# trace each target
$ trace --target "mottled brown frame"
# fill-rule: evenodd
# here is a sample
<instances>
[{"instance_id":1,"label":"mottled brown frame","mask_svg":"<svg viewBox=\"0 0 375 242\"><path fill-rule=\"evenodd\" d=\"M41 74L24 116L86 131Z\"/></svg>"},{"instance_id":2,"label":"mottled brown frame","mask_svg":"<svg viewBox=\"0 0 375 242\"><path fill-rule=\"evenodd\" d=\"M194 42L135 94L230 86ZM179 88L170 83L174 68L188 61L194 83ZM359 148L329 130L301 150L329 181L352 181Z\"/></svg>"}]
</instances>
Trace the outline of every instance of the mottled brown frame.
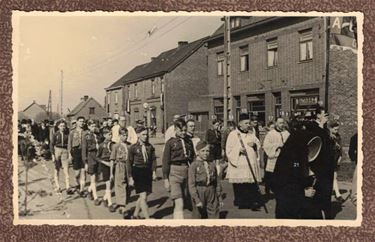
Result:
<instances>
[{"instance_id":1,"label":"mottled brown frame","mask_svg":"<svg viewBox=\"0 0 375 242\"><path fill-rule=\"evenodd\" d=\"M375 24L375 3L367 0L352 0L347 2L312 0L308 1L296 0L274 0L263 2L256 0L249 2L234 0L207 1L201 0L167 1L149 0L144 2L127 0L123 1L109 0L69 0L11 1L0 1L0 131L0 241L45 241L49 240L90 241L98 240L111 241L136 240L192 240L197 241L206 240L235 241L242 240L265 241L288 241L301 240L308 241L325 240L338 241L349 240L372 241L375 236L375 202L375 177L373 173L375 169L374 156L371 152L371 143L375 138L371 132L375 126L373 108L375 97L375 56L374 52ZM13 225L12 182L13 171L12 162L12 72L12 25L11 21L12 10L31 11L94 11L98 10L109 11L178 11L212 11L216 10L227 11L323 11L327 12L336 11L346 12L359 11L364 13L364 31L363 102L363 153L364 157L363 168L363 219L361 227L334 227L330 226L320 227L267 227L263 226L255 227L190 227L186 226L178 227L143 227L75 226L68 225L58 226L44 225L40 226L24 225Z\"/></svg>"}]
</instances>

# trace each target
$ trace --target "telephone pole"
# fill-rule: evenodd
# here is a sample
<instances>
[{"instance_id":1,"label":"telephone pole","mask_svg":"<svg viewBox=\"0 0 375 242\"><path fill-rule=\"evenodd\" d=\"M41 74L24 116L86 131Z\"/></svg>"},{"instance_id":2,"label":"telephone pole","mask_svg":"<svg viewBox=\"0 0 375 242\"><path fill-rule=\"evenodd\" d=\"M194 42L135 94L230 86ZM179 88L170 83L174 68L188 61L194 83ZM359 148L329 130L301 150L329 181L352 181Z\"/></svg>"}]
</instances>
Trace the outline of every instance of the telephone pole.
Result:
<instances>
[{"instance_id":1,"label":"telephone pole","mask_svg":"<svg viewBox=\"0 0 375 242\"><path fill-rule=\"evenodd\" d=\"M48 100L47 113L49 120L53 119L52 118L52 103L51 94L51 90L49 90L49 96Z\"/></svg>"},{"instance_id":2,"label":"telephone pole","mask_svg":"<svg viewBox=\"0 0 375 242\"><path fill-rule=\"evenodd\" d=\"M227 128L228 117L228 115L231 120L233 118L232 109L232 102L231 81L231 46L230 25L230 16L224 16L224 96L223 100L224 104L224 128Z\"/></svg>"},{"instance_id":3,"label":"telephone pole","mask_svg":"<svg viewBox=\"0 0 375 242\"><path fill-rule=\"evenodd\" d=\"M63 70L61 70L61 79L60 83L61 81L60 85L61 83L60 94L60 99L61 97L60 104L60 113L62 117L63 115L63 78L64 78L63 74Z\"/></svg>"}]
</instances>

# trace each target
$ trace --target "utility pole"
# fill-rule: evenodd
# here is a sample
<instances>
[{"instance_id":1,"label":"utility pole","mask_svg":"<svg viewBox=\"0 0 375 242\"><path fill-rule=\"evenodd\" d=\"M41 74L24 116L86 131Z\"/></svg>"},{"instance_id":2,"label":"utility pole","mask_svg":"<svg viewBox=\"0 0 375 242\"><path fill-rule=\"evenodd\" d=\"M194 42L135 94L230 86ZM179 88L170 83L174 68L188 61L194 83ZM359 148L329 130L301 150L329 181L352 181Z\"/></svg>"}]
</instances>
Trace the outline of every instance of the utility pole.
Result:
<instances>
[{"instance_id":1,"label":"utility pole","mask_svg":"<svg viewBox=\"0 0 375 242\"><path fill-rule=\"evenodd\" d=\"M61 86L60 91L61 92L60 95L61 100L60 101L60 113L62 118L63 114L63 78L64 78L63 74L63 70L61 70L61 78L60 82Z\"/></svg>"},{"instance_id":2,"label":"utility pole","mask_svg":"<svg viewBox=\"0 0 375 242\"><path fill-rule=\"evenodd\" d=\"M49 96L48 100L47 113L49 120L53 119L52 118L52 103L51 94L51 90L49 90Z\"/></svg>"},{"instance_id":3,"label":"utility pole","mask_svg":"<svg viewBox=\"0 0 375 242\"><path fill-rule=\"evenodd\" d=\"M224 96L223 100L224 104L224 126L225 130L227 128L228 116L231 118L233 117L232 110L232 102L231 81L231 46L230 25L230 16L224 16Z\"/></svg>"}]
</instances>

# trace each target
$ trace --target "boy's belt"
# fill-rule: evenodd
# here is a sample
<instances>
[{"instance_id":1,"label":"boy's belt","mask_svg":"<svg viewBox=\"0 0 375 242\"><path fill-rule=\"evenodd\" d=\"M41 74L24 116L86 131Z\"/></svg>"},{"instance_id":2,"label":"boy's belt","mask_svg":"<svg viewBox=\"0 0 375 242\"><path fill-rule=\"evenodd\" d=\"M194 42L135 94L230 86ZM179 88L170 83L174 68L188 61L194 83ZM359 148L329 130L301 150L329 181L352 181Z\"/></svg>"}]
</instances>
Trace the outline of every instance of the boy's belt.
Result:
<instances>
[{"instance_id":1,"label":"boy's belt","mask_svg":"<svg viewBox=\"0 0 375 242\"><path fill-rule=\"evenodd\" d=\"M187 166L188 165L188 161L173 161L172 160L171 165L182 166Z\"/></svg>"},{"instance_id":2,"label":"boy's belt","mask_svg":"<svg viewBox=\"0 0 375 242\"><path fill-rule=\"evenodd\" d=\"M63 149L67 149L67 146L58 146L56 145L55 147Z\"/></svg>"}]
</instances>

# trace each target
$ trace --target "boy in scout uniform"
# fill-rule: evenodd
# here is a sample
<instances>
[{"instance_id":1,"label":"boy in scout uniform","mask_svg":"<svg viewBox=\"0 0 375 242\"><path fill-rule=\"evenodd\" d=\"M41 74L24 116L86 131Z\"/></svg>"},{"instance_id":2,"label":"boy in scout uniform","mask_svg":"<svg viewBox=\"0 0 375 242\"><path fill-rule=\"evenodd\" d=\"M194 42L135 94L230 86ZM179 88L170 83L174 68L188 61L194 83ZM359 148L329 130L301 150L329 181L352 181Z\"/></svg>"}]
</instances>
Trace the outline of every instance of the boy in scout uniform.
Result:
<instances>
[{"instance_id":1,"label":"boy in scout uniform","mask_svg":"<svg viewBox=\"0 0 375 242\"><path fill-rule=\"evenodd\" d=\"M120 132L120 143L114 144L111 153L110 159L114 164L115 173L114 178L115 198L116 202L110 206L110 212L115 212L118 207L122 207L125 210L126 205L130 194L130 190L128 186L128 173L126 168L126 164L128 161L128 152L130 144L127 142L128 134L128 130L125 128L121 128L119 132ZM124 218L127 217L126 211L121 210L118 212L123 213Z\"/></svg>"},{"instance_id":2,"label":"boy in scout uniform","mask_svg":"<svg viewBox=\"0 0 375 242\"><path fill-rule=\"evenodd\" d=\"M210 149L210 145L205 141L199 141L196 146L197 154L198 155L194 162L190 165L189 170L188 182L189 184L189 191L192 198L193 206L193 218L218 218L220 205L222 206L221 190L221 185L216 167L214 161L209 161Z\"/></svg>"},{"instance_id":3,"label":"boy in scout uniform","mask_svg":"<svg viewBox=\"0 0 375 242\"><path fill-rule=\"evenodd\" d=\"M55 187L58 192L60 192L59 177L59 172L62 167L64 172L65 178L65 185L68 194L71 191L69 183L69 176L68 169L69 161L69 157L67 148L68 144L68 133L66 127L66 122L63 120L59 120L56 124L58 130L52 135L50 144L50 148L52 155L52 160L54 161L55 165L54 179L56 187Z\"/></svg>"},{"instance_id":4,"label":"boy in scout uniform","mask_svg":"<svg viewBox=\"0 0 375 242\"><path fill-rule=\"evenodd\" d=\"M71 131L69 135L68 144L69 159L72 161L73 168L77 185L77 191L78 189L80 195L84 197L85 173L85 165L82 159L82 144L85 131L83 129L85 118L81 116L77 118L76 124L76 128L72 130Z\"/></svg>"},{"instance_id":5,"label":"boy in scout uniform","mask_svg":"<svg viewBox=\"0 0 375 242\"><path fill-rule=\"evenodd\" d=\"M88 188L89 195L90 199L95 201L96 206L100 205L100 201L98 199L96 191L96 175L98 166L98 162L97 153L99 147L97 135L95 133L96 128L96 124L93 120L89 120L87 124L88 126L88 131L85 135L82 144L82 157L84 161L87 165L87 173L89 174L90 178L90 185Z\"/></svg>"},{"instance_id":6,"label":"boy in scout uniform","mask_svg":"<svg viewBox=\"0 0 375 242\"><path fill-rule=\"evenodd\" d=\"M100 162L100 168L102 175L104 183L105 181L106 187L105 194L103 198L104 203L105 201L105 206L107 207L112 205L111 196L111 183L113 171L113 163L110 159L112 147L114 143L112 142L111 141L112 137L112 133L108 130L103 130L104 141L100 144L98 152L98 159Z\"/></svg>"},{"instance_id":7,"label":"boy in scout uniform","mask_svg":"<svg viewBox=\"0 0 375 242\"><path fill-rule=\"evenodd\" d=\"M163 157L163 170L164 184L166 189L169 190L170 188L170 195L174 202L174 206L173 219L183 219L184 199L186 206L187 188L188 167L193 160L195 156L194 148L191 139L185 139L187 127L185 120L178 120L174 123L175 127L176 137L170 138L165 145Z\"/></svg>"},{"instance_id":8,"label":"boy in scout uniform","mask_svg":"<svg viewBox=\"0 0 375 242\"><path fill-rule=\"evenodd\" d=\"M143 214L146 219L149 219L149 215L147 201L147 195L152 192L152 185L153 175L156 169L156 161L155 150L153 146L148 142L148 132L146 128L142 126L138 126L136 130L138 137L138 142L130 147L129 152L129 160L127 164L127 168L129 176L129 185L134 185L136 193L140 195L137 201L135 210L132 218L138 219L140 210L142 210Z\"/></svg>"}]
</instances>

